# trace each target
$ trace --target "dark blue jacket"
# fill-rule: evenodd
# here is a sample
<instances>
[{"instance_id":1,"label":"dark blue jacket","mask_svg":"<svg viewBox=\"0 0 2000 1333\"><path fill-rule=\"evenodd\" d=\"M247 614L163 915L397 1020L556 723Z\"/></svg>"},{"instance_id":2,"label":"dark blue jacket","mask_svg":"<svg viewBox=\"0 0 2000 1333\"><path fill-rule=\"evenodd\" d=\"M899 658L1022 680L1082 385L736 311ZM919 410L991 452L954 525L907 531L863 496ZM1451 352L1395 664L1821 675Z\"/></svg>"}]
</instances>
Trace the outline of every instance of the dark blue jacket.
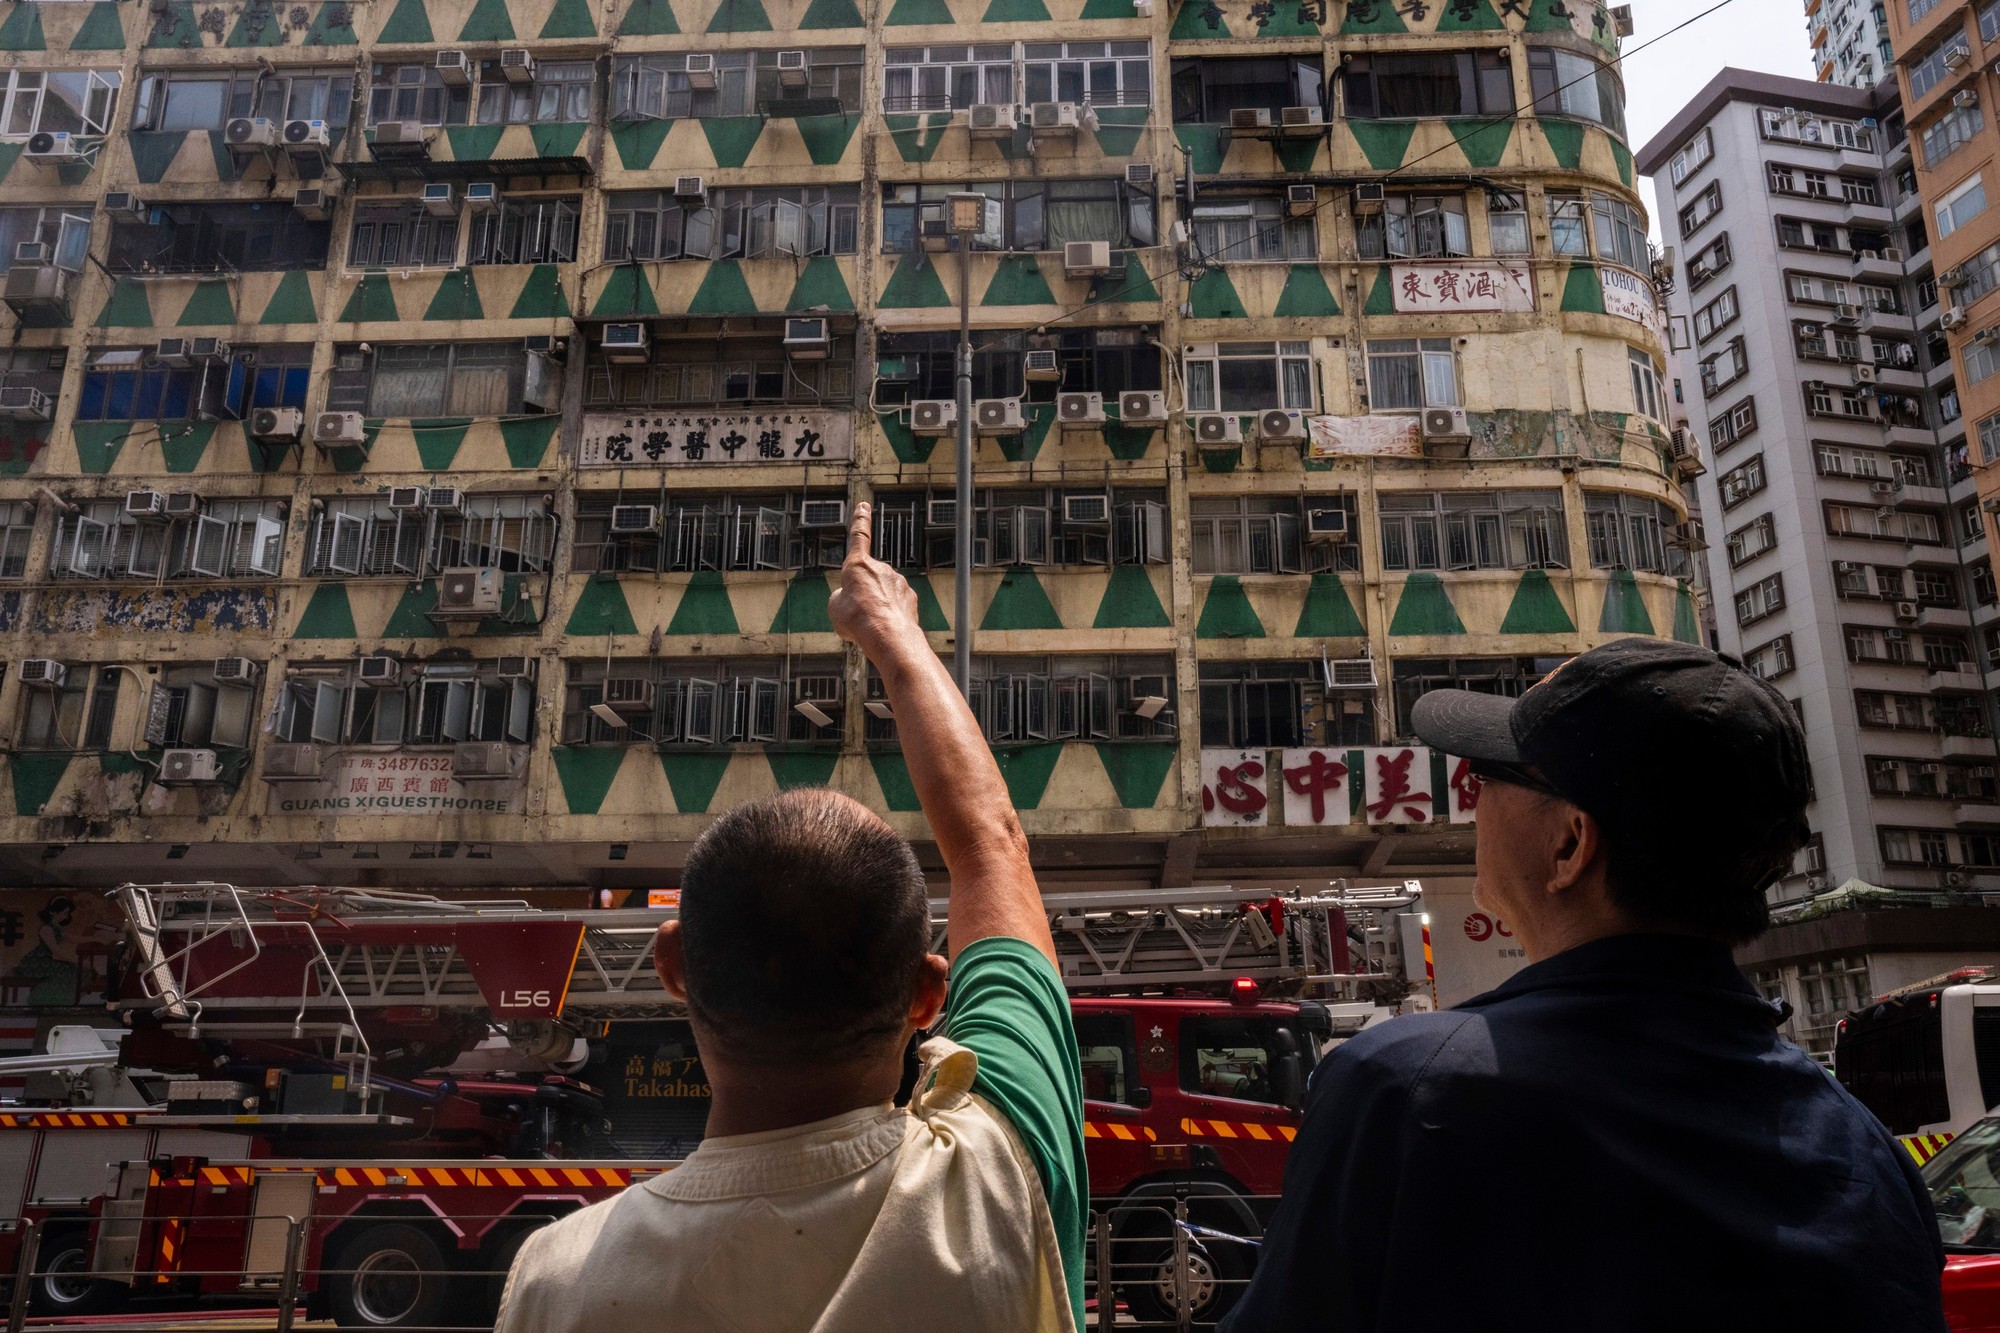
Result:
<instances>
[{"instance_id":1,"label":"dark blue jacket","mask_svg":"<svg viewBox=\"0 0 2000 1333\"><path fill-rule=\"evenodd\" d=\"M1308 1328L1355 1333L1577 1333L1728 1333L1942 1333L1941 1242L1915 1165L1878 1122L1805 1054L1776 1035L1777 1011L1754 991L1722 946L1684 937L1633 934L1595 941L1525 968L1504 985L1446 1012L1397 1018L1344 1044L1316 1071L1279 1206L1246 1297L1223 1327L1234 1333Z\"/></svg>"}]
</instances>

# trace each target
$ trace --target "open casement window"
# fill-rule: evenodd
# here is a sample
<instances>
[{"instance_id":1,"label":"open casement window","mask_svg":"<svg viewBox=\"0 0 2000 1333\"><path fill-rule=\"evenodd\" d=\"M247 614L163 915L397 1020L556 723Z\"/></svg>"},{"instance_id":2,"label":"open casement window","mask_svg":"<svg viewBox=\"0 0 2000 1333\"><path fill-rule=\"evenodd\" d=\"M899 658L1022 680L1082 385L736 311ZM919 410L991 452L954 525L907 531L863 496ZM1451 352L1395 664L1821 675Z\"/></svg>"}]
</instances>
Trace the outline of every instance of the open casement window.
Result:
<instances>
[{"instance_id":1,"label":"open casement window","mask_svg":"<svg viewBox=\"0 0 2000 1333\"><path fill-rule=\"evenodd\" d=\"M1116 562L1123 564L1164 564L1168 558L1167 516L1165 506L1156 501L1119 504L1115 511L1113 555Z\"/></svg>"},{"instance_id":2,"label":"open casement window","mask_svg":"<svg viewBox=\"0 0 2000 1333\"><path fill-rule=\"evenodd\" d=\"M736 509L733 520L733 549L730 562L731 567L741 569L785 569L788 531L788 516L784 511L762 507L741 506Z\"/></svg>"},{"instance_id":3,"label":"open casement window","mask_svg":"<svg viewBox=\"0 0 2000 1333\"><path fill-rule=\"evenodd\" d=\"M109 571L113 539L110 525L88 518L81 518L75 521L72 540L69 545L68 568L70 573L83 577L104 577Z\"/></svg>"},{"instance_id":4,"label":"open casement window","mask_svg":"<svg viewBox=\"0 0 2000 1333\"><path fill-rule=\"evenodd\" d=\"M310 732L311 740L324 744L339 744L343 738L347 697L347 689L327 682L315 682L311 687L312 710Z\"/></svg>"},{"instance_id":5,"label":"open casement window","mask_svg":"<svg viewBox=\"0 0 2000 1333\"><path fill-rule=\"evenodd\" d=\"M425 516L413 513L399 512L389 519L377 519L370 524L367 563L369 570L415 574L424 573L424 556L428 527Z\"/></svg>"},{"instance_id":6,"label":"open casement window","mask_svg":"<svg viewBox=\"0 0 2000 1333\"><path fill-rule=\"evenodd\" d=\"M535 689L531 681L517 679L509 682L508 707L505 725L505 737L509 742L526 743L531 739Z\"/></svg>"},{"instance_id":7,"label":"open casement window","mask_svg":"<svg viewBox=\"0 0 2000 1333\"><path fill-rule=\"evenodd\" d=\"M425 681L420 696L420 706L423 712L418 724L420 733L427 736L435 735L443 741L456 742L468 740L472 736L476 683L469 679L450 679L442 682Z\"/></svg>"},{"instance_id":8,"label":"open casement window","mask_svg":"<svg viewBox=\"0 0 2000 1333\"><path fill-rule=\"evenodd\" d=\"M338 514L333 517L329 545L324 558L325 567L335 573L358 574L362 568L364 535L368 525L362 518L347 514Z\"/></svg>"},{"instance_id":9,"label":"open casement window","mask_svg":"<svg viewBox=\"0 0 2000 1333\"><path fill-rule=\"evenodd\" d=\"M716 743L718 736L719 685L713 680L694 679L686 682L686 700L683 732L685 740L691 743Z\"/></svg>"},{"instance_id":10,"label":"open casement window","mask_svg":"<svg viewBox=\"0 0 2000 1333\"><path fill-rule=\"evenodd\" d=\"M724 566L724 538L729 516L716 508L703 507L677 510L673 516L671 563L673 568L685 570L721 570Z\"/></svg>"},{"instance_id":11,"label":"open casement window","mask_svg":"<svg viewBox=\"0 0 2000 1333\"><path fill-rule=\"evenodd\" d=\"M274 519L259 516L254 522L250 537L250 547L247 562L252 571L275 577L280 571L283 552L283 524Z\"/></svg>"},{"instance_id":12,"label":"open casement window","mask_svg":"<svg viewBox=\"0 0 2000 1333\"><path fill-rule=\"evenodd\" d=\"M783 687L778 680L766 678L750 678L731 681L726 686L729 710L727 725L727 739L756 743L774 742L777 738Z\"/></svg>"},{"instance_id":13,"label":"open casement window","mask_svg":"<svg viewBox=\"0 0 2000 1333\"><path fill-rule=\"evenodd\" d=\"M158 525L111 524L111 539L113 546L107 571L146 577L160 577L166 568L168 529Z\"/></svg>"},{"instance_id":14,"label":"open casement window","mask_svg":"<svg viewBox=\"0 0 2000 1333\"><path fill-rule=\"evenodd\" d=\"M1049 563L1049 510L1043 507L1027 506L1003 506L990 511L988 561L980 562L998 565L1045 565Z\"/></svg>"},{"instance_id":15,"label":"open casement window","mask_svg":"<svg viewBox=\"0 0 2000 1333\"><path fill-rule=\"evenodd\" d=\"M231 524L203 513L197 517L188 556L188 567L192 572L212 577L222 577L228 562L228 538Z\"/></svg>"}]
</instances>

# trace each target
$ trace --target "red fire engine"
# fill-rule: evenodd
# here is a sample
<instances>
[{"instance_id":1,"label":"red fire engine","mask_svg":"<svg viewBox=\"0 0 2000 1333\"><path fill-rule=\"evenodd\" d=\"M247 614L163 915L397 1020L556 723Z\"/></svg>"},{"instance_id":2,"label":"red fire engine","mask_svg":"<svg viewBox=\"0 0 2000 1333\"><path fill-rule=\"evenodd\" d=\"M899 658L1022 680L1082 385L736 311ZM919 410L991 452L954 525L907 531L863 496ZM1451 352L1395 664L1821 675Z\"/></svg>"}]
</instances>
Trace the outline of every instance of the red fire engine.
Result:
<instances>
[{"instance_id":1,"label":"red fire engine","mask_svg":"<svg viewBox=\"0 0 2000 1333\"><path fill-rule=\"evenodd\" d=\"M209 884L123 887L115 895L128 920L125 1063L183 1075L168 1083L165 1110L70 1107L0 1119L0 1180L22 1221L39 1221L37 1254L22 1256L19 1225L0 1231L0 1272L33 1273L35 1303L46 1313L87 1314L138 1291L233 1297L288 1288L348 1329L471 1323L490 1314L502 1275L523 1238L548 1220L613 1194L693 1149L706 1116L707 1086L683 1015L660 988L649 958L661 910L568 912L345 889L256 891ZM1415 887L1312 897L1221 889L1047 895L1082 1052L1090 1181L1118 1240L1111 1280L1135 1315L1167 1317L1183 1291L1201 1320L1220 1314L1253 1264L1242 1245L1174 1246L1173 1204L1194 1223L1244 1238L1261 1235L1299 1120L1306 1080L1327 1041L1358 1029L1404 992L1394 917L1413 910Z\"/></svg>"}]
</instances>

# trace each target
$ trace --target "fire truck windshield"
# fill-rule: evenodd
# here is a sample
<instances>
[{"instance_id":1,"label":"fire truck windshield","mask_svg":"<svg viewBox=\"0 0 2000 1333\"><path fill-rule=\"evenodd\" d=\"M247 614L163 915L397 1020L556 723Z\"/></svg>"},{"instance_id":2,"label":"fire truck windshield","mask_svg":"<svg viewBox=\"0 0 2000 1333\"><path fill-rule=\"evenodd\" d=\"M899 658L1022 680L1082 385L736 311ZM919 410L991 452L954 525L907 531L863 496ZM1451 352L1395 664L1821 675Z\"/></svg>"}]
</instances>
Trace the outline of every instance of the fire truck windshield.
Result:
<instances>
[{"instance_id":1,"label":"fire truck windshield","mask_svg":"<svg viewBox=\"0 0 2000 1333\"><path fill-rule=\"evenodd\" d=\"M1948 1249L1963 1251L2000 1252L2000 1117L1981 1120L1959 1135L1922 1170L1930 1192L1942 1240Z\"/></svg>"}]
</instances>

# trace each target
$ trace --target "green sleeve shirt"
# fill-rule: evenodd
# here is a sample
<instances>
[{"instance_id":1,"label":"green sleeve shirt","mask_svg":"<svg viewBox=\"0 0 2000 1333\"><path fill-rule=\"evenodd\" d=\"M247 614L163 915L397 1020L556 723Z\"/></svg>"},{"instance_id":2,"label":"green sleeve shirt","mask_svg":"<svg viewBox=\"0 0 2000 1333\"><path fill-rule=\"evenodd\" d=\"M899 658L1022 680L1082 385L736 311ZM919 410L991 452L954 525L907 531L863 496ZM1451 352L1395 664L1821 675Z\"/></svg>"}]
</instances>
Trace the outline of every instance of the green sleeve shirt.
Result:
<instances>
[{"instance_id":1,"label":"green sleeve shirt","mask_svg":"<svg viewBox=\"0 0 2000 1333\"><path fill-rule=\"evenodd\" d=\"M969 945L952 963L947 1017L940 1034L977 1054L978 1070L972 1090L1006 1115L1031 1155L1041 1177L1061 1251L1065 1280L1079 1329L1084 1324L1084 1235L1089 1205L1084 1144L1080 1060L1066 992L1054 967L1039 950L1019 939L992 936Z\"/></svg>"}]
</instances>

